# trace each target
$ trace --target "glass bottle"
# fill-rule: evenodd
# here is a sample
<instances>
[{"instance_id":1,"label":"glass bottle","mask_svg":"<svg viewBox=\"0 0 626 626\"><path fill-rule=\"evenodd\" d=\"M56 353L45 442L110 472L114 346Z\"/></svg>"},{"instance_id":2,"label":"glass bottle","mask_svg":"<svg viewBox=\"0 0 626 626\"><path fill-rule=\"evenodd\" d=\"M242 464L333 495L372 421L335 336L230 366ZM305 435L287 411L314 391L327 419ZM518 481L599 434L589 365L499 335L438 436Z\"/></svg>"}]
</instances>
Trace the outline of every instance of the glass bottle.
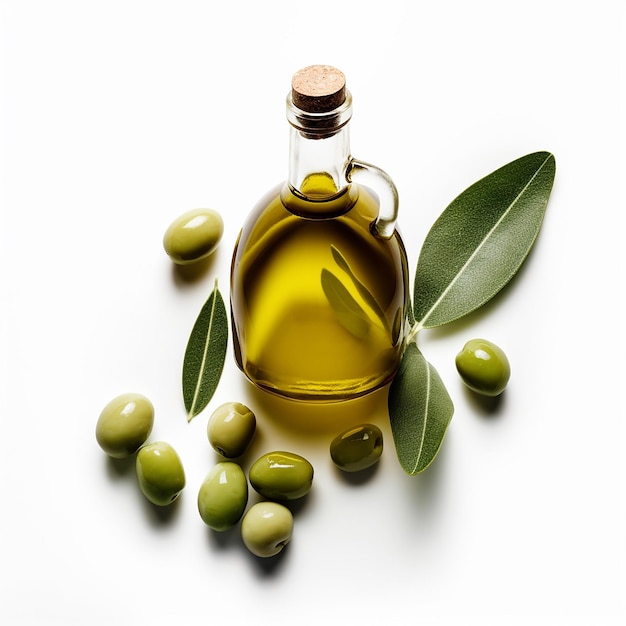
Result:
<instances>
[{"instance_id":1,"label":"glass bottle","mask_svg":"<svg viewBox=\"0 0 626 626\"><path fill-rule=\"evenodd\" d=\"M341 71L328 66L312 66L295 73L287 100L287 116L290 126L289 179L272 190L257 204L242 228L233 255L231 271L231 311L236 363L249 379L260 388L292 399L329 402L350 399L372 392L390 381L398 368L403 348L408 291L406 250L395 226L399 199L394 184L382 170L353 158L350 153L349 124L352 112L352 100Z\"/></svg>"}]
</instances>

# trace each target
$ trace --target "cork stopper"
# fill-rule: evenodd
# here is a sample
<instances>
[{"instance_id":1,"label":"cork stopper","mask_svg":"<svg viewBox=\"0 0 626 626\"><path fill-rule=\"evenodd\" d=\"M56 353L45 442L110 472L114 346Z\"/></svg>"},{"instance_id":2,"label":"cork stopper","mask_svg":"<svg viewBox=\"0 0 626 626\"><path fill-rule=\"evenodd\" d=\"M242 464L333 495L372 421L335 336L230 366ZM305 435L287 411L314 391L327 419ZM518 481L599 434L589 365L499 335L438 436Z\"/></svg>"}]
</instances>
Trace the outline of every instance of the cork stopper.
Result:
<instances>
[{"instance_id":1,"label":"cork stopper","mask_svg":"<svg viewBox=\"0 0 626 626\"><path fill-rule=\"evenodd\" d=\"M292 78L292 100L295 106L304 111L311 113L323 113L331 111L342 105L346 98L346 82L344 74L339 70L331 66L325 65L313 65L297 71Z\"/></svg>"}]
</instances>

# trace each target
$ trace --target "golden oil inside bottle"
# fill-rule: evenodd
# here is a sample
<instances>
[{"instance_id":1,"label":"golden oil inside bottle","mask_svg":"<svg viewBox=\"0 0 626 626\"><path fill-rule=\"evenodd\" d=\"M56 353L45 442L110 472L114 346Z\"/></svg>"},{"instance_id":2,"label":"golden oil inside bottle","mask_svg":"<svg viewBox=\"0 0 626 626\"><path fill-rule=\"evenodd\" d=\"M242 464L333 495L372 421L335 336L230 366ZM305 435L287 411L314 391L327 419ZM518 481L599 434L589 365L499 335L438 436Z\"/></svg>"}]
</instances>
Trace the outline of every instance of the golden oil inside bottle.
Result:
<instances>
[{"instance_id":1,"label":"golden oil inside bottle","mask_svg":"<svg viewBox=\"0 0 626 626\"><path fill-rule=\"evenodd\" d=\"M332 179L324 175L311 175L300 188L306 197L297 194L287 185L276 188L258 204L242 230L234 252L231 279L231 300L236 361L245 374L260 387L287 397L311 401L336 401L360 396L387 384L397 370L402 350L407 288L406 254L398 232L388 239L377 237L371 227L379 209L377 199L369 189L352 184L333 196Z\"/></svg>"}]
</instances>

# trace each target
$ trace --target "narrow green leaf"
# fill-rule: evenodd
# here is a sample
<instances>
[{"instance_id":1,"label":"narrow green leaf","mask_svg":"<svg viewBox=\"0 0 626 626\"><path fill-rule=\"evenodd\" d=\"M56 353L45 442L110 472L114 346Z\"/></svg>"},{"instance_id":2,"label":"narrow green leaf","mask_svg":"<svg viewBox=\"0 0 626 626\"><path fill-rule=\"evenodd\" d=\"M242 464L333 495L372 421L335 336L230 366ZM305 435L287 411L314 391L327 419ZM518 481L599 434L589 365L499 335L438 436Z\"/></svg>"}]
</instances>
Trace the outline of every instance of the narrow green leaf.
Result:
<instances>
[{"instance_id":1,"label":"narrow green leaf","mask_svg":"<svg viewBox=\"0 0 626 626\"><path fill-rule=\"evenodd\" d=\"M387 320L385 314L376 300L374 296L366 286L358 279L348 262L339 250L335 246L331 244L331 253L338 266L347 274L359 294L379 319L384 327L389 330Z\"/></svg>"},{"instance_id":2,"label":"narrow green leaf","mask_svg":"<svg viewBox=\"0 0 626 626\"><path fill-rule=\"evenodd\" d=\"M362 340L369 334L371 322L366 313L353 297L348 290L334 274L324 268L321 273L321 283L323 291L335 314L342 325L347 330L358 339Z\"/></svg>"},{"instance_id":3,"label":"narrow green leaf","mask_svg":"<svg viewBox=\"0 0 626 626\"><path fill-rule=\"evenodd\" d=\"M410 475L415 475L425 470L433 461L438 453L454 411L454 406L439 375L432 365L426 361L415 343L410 343L404 353L399 370L390 386L388 404L391 427L398 459L405 472Z\"/></svg>"},{"instance_id":4,"label":"narrow green leaf","mask_svg":"<svg viewBox=\"0 0 626 626\"><path fill-rule=\"evenodd\" d=\"M202 308L191 332L184 357L182 381L183 398L189 422L206 407L215 392L221 376L225 360L228 337L228 320L224 302L218 288L216 279L214 289Z\"/></svg>"},{"instance_id":5,"label":"narrow green leaf","mask_svg":"<svg viewBox=\"0 0 626 626\"><path fill-rule=\"evenodd\" d=\"M553 184L556 168L554 156L548 152L537 152L513 161L480 180L460 194L443 212L427 235L418 260L414 284L414 313L418 328L436 327L459 318L478 308L499 292L514 276L530 251L539 233Z\"/></svg>"}]
</instances>

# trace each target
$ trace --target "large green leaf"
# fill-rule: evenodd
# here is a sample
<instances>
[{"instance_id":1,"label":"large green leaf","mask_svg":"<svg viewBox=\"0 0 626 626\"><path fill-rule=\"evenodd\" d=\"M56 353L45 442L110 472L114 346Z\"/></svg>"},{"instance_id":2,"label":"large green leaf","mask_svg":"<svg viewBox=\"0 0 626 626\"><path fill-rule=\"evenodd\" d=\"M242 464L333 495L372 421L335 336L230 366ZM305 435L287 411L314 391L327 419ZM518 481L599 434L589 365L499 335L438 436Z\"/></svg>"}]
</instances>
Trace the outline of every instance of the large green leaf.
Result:
<instances>
[{"instance_id":1,"label":"large green leaf","mask_svg":"<svg viewBox=\"0 0 626 626\"><path fill-rule=\"evenodd\" d=\"M439 375L432 365L426 361L415 343L410 343L405 350L399 370L390 386L388 404L391 427L398 459L405 472L410 475L415 475L425 470L432 462L438 453L454 411L453 404Z\"/></svg>"},{"instance_id":2,"label":"large green leaf","mask_svg":"<svg viewBox=\"0 0 626 626\"><path fill-rule=\"evenodd\" d=\"M553 184L556 168L554 156L548 152L537 152L513 161L480 180L461 193L445 210L431 228L420 252L414 282L414 313L418 329L439 326L459 318L478 308L499 292L514 276L527 256L539 233Z\"/></svg>"},{"instance_id":3,"label":"large green leaf","mask_svg":"<svg viewBox=\"0 0 626 626\"><path fill-rule=\"evenodd\" d=\"M182 380L183 398L189 421L204 409L214 394L220 379L225 360L228 336L228 319L223 299L218 289L216 279L214 289L202 308L195 323L189 338L184 358Z\"/></svg>"}]
</instances>

